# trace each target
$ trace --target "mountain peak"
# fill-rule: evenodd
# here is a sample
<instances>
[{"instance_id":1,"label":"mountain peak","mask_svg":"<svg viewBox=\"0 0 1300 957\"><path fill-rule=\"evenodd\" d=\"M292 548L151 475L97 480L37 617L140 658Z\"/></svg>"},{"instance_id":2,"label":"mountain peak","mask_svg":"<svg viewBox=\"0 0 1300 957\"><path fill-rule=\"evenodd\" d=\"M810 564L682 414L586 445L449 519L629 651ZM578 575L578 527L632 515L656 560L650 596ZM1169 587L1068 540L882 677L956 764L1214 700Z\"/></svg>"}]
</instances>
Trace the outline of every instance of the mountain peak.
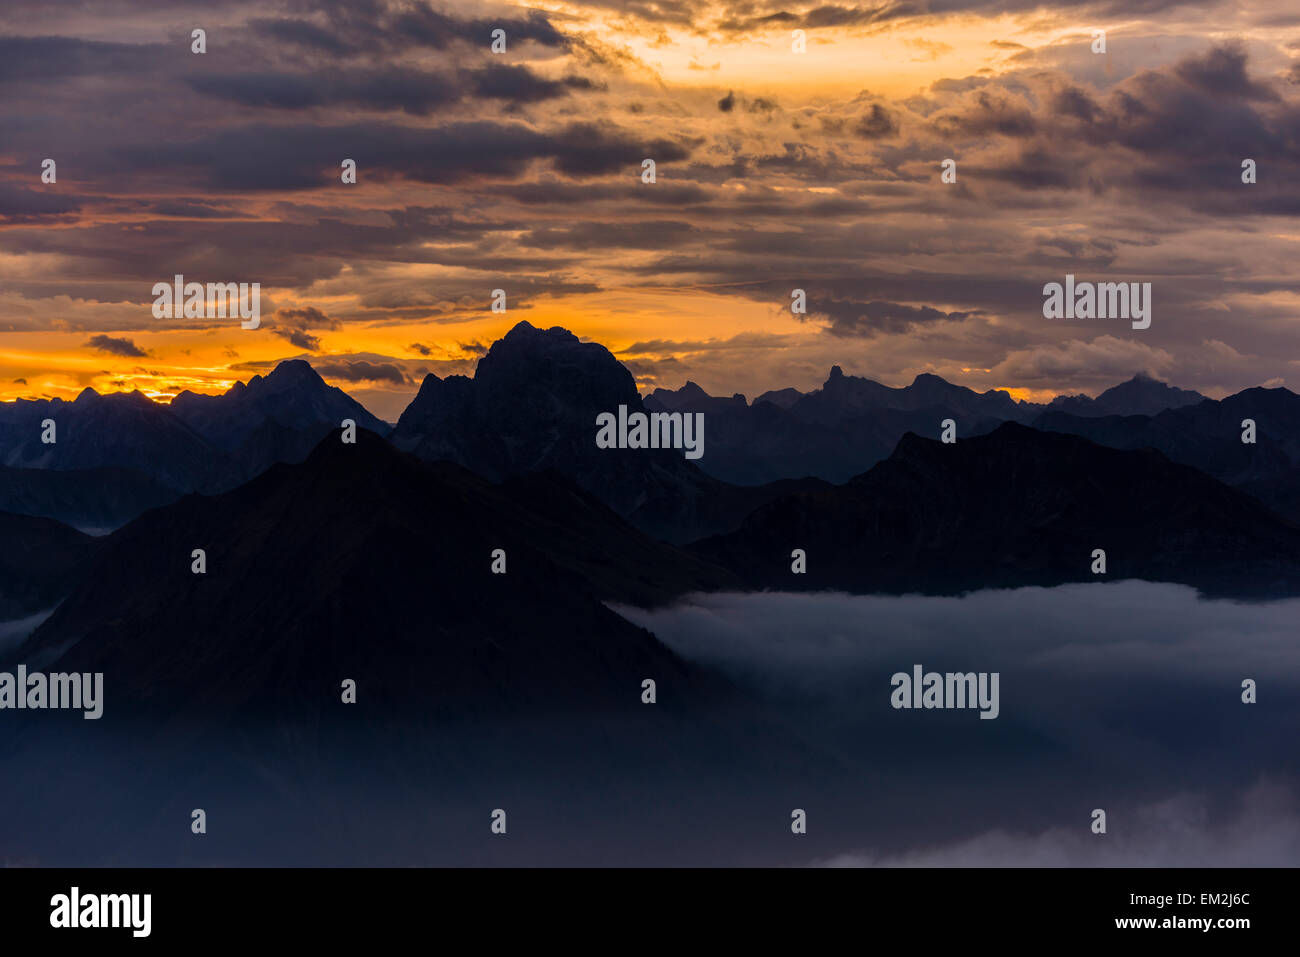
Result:
<instances>
[{"instance_id":1,"label":"mountain peak","mask_svg":"<svg viewBox=\"0 0 1300 957\"><path fill-rule=\"evenodd\" d=\"M324 385L324 381L308 361L301 359L291 359L282 361L268 374L262 379L262 383L289 386L320 383Z\"/></svg>"},{"instance_id":2,"label":"mountain peak","mask_svg":"<svg viewBox=\"0 0 1300 957\"><path fill-rule=\"evenodd\" d=\"M1177 408L1198 403L1206 398L1195 391L1179 389L1152 377L1147 372L1139 371L1131 378L1099 394L1094 403L1099 409L1116 414L1137 414L1154 415L1166 409Z\"/></svg>"},{"instance_id":3,"label":"mountain peak","mask_svg":"<svg viewBox=\"0 0 1300 957\"><path fill-rule=\"evenodd\" d=\"M526 320L521 320L506 333L501 339L494 343L494 347L503 343L514 343L524 341L579 341L577 336L568 330L560 326L554 326L544 329L534 326Z\"/></svg>"},{"instance_id":4,"label":"mountain peak","mask_svg":"<svg viewBox=\"0 0 1300 957\"><path fill-rule=\"evenodd\" d=\"M360 466L365 472L373 472L379 467L397 463L405 458L405 454L397 449L377 433L364 427L357 427L355 434L355 443L343 443L341 428L332 428L310 453L306 461L313 466L326 466L332 469L341 466Z\"/></svg>"},{"instance_id":5,"label":"mountain peak","mask_svg":"<svg viewBox=\"0 0 1300 957\"><path fill-rule=\"evenodd\" d=\"M944 385L946 386L952 384L940 376L926 372L916 374L912 383L912 386L929 384L934 385Z\"/></svg>"},{"instance_id":6,"label":"mountain peak","mask_svg":"<svg viewBox=\"0 0 1300 957\"><path fill-rule=\"evenodd\" d=\"M517 335L523 336L541 331L526 320L519 320L506 334L506 336Z\"/></svg>"}]
</instances>

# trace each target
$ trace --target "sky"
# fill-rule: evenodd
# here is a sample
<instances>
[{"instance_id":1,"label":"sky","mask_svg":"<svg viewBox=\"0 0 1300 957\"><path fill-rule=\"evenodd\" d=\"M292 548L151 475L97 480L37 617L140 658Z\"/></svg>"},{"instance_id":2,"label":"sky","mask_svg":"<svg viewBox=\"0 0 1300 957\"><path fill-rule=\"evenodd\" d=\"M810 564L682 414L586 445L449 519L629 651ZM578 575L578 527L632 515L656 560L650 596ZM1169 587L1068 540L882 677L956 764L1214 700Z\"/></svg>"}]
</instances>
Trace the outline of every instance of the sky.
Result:
<instances>
[{"instance_id":1,"label":"sky","mask_svg":"<svg viewBox=\"0 0 1300 957\"><path fill-rule=\"evenodd\" d=\"M395 419L426 375L470 374L487 347L518 321L560 326L610 347L646 391L696 382L715 395L820 386L832 365L897 386L926 371L981 391L1000 387L1025 400L1102 390L1139 371L1218 398L1246 387L1299 383L1300 8L1287 0L1243 4L1134 0L1043 4L1001 0L788 3L781 0L434 4L393 0L130 0L6 0L0 25L0 399L140 389L164 402L182 390L218 393L289 358L304 358L383 417ZM1144 330L1117 319L1044 319L1043 287L1070 274L1085 282L1151 282L1152 323ZM260 283L262 324L248 331L235 319L154 318L154 283L186 281ZM806 290L807 313L791 311L793 289ZM1257 182L1242 183L1242 160L1255 160ZM356 160L356 183L342 182L343 160ZM506 312L491 312L493 289L505 290ZM205 30L206 53L192 52L192 30ZM42 182L42 160L54 159L56 182ZM643 160L655 160L655 183L642 182ZM943 182L943 160L955 160L956 182ZM505 30L506 51L491 51L495 29Z\"/></svg>"}]
</instances>

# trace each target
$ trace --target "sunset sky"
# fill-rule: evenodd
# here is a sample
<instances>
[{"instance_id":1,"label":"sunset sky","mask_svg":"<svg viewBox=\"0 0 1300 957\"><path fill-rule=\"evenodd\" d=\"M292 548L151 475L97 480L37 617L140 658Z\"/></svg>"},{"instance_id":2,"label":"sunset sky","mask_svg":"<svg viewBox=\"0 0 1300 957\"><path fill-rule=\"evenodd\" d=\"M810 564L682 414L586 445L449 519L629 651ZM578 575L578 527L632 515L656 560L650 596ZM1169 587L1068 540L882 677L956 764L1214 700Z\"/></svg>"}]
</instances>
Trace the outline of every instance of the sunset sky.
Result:
<instances>
[{"instance_id":1,"label":"sunset sky","mask_svg":"<svg viewBox=\"0 0 1300 957\"><path fill-rule=\"evenodd\" d=\"M1300 385L1300 6L1290 0L1243 3L1114 2L1042 4L977 0L818 3L601 0L528 4L278 0L176 4L173 0L7 0L0 8L0 399L138 388L163 400L183 389L215 393L296 356L393 421L427 374L470 374L486 346L520 320L564 327L609 346L647 389L694 380L715 395L821 385L831 364L896 386L928 371L976 389L1005 388L1024 399L1102 390L1139 370L1216 397L1255 385ZM1152 282L1151 328L1113 320L1044 320L1042 287L1070 273L1082 280ZM262 328L243 331L237 319L154 319L152 287L178 273L193 281L261 283ZM807 289L808 315L791 314L791 289ZM507 313L488 311L494 288L507 291ZM357 184L340 182L343 159L357 160ZM42 159L57 161L57 183L41 183ZM642 159L657 161L657 183L641 183ZM506 30L507 53L490 52L493 29ZM941 162L957 160L957 183L941 182ZM1244 158L1256 160L1258 183L1242 184ZM193 29L206 30L207 53L191 53ZM1091 51L1095 29L1105 29L1107 53ZM806 53L792 51L793 30L805 31Z\"/></svg>"}]
</instances>

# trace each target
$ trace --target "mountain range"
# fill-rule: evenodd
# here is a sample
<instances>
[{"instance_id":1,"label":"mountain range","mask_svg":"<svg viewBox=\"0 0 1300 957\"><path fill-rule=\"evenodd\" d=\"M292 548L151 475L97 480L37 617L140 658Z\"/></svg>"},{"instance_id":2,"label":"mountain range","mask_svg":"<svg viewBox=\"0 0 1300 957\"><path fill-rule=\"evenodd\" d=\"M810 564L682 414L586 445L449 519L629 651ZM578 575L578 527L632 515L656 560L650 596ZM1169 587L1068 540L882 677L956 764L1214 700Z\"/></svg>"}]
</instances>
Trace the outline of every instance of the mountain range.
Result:
<instances>
[{"instance_id":1,"label":"mountain range","mask_svg":"<svg viewBox=\"0 0 1300 957\"><path fill-rule=\"evenodd\" d=\"M881 784L880 767L916 754L876 723L887 710L863 711L858 689L832 714L766 695L707 655L679 656L633 609L714 616L726 632L746 639L759 631L726 594L676 607L689 594L764 590L934 594L1131 578L1188 584L1208 594L1247 599L1300 595L1300 527L1277 509L1294 492L1296 396L1282 389L1250 390L1220 401L1198 399L1141 378L1082 415L1080 402L1030 406L1002 393L975 393L927 375L898 390L833 371L822 390L713 398L694 386L639 398L632 375L602 346L521 323L486 353L474 378L430 376L392 430L301 363L287 363L219 397L181 396L169 408L130 394L0 408L5 460L0 484L0 671L102 672L106 705L95 722L74 712L8 711L0 725L0 762L24 771L0 821L0 842L18 859L206 864L533 860L600 860L636 820L637 860L671 860L683 845L710 859L722 843L764 861L787 859L790 808L813 807L819 821L853 821ZM629 412L704 412L704 457L692 462L678 449L597 448L596 416L624 405ZM979 758L995 730L1006 753L1038 753L1044 739L1009 713L941 736L952 761ZM486 812L510 808L511 844L487 834ZM187 826L195 806L210 812L213 832L194 842ZM826 826L806 846L831 855L842 832ZM729 467L774 480L745 486L717 475ZM1256 418L1258 443L1241 447L1240 419ZM92 528L126 522L108 535L89 536L49 514ZM58 444L39 443L42 418L57 419ZM942 417L957 421L957 442L937 441ZM933 747L935 728L917 723L905 730ZM804 655L797 617L788 652ZM1105 574L1094 574L1095 549L1105 550Z\"/></svg>"},{"instance_id":2,"label":"mountain range","mask_svg":"<svg viewBox=\"0 0 1300 957\"><path fill-rule=\"evenodd\" d=\"M692 381L677 390L655 389L644 401L649 409L705 412L713 425L713 440L701 467L719 479L744 485L812 475L834 483L844 482L887 457L905 432L939 437L943 420L954 419L963 437L986 433L1005 420L1028 424L1048 412L1059 411L1082 417L1118 414L1150 414L1204 400L1203 396L1138 375L1092 398L1083 395L1058 397L1046 405L1022 401L999 389L979 393L930 374L919 374L907 387L893 388L866 378L845 375L839 366L833 366L823 387L806 394L790 388L764 393L749 404L743 395L712 397Z\"/></svg>"},{"instance_id":3,"label":"mountain range","mask_svg":"<svg viewBox=\"0 0 1300 957\"><path fill-rule=\"evenodd\" d=\"M360 427L386 434L390 429L339 388L327 385L306 361L292 360L280 363L271 373L238 383L221 397L182 392L167 406L136 392L100 395L88 387L71 403L57 398L0 403L0 509L53 518L99 532L122 525L146 509L173 501L187 492L214 493L230 489L262 473L275 462L301 462L327 432L349 417ZM54 442L44 442L45 422L54 422Z\"/></svg>"},{"instance_id":4,"label":"mountain range","mask_svg":"<svg viewBox=\"0 0 1300 957\"><path fill-rule=\"evenodd\" d=\"M425 464L364 430L353 445L329 435L302 464L276 466L246 485L216 496L191 495L148 513L104 541L68 596L15 655L35 666L48 662L59 670L103 672L119 697L118 714L316 712L346 676L358 682L370 704L405 713L464 705L487 707L593 708L638 702L642 679L693 680L668 649L603 606L606 599L649 605L689 591L739 586L738 578L665 544L647 539L566 479L544 474L497 486L451 463ZM193 573L191 554L196 547L205 551L206 572ZM65 566L77 558L76 542L63 542ZM504 573L492 572L496 549L503 549Z\"/></svg>"},{"instance_id":5,"label":"mountain range","mask_svg":"<svg viewBox=\"0 0 1300 957\"><path fill-rule=\"evenodd\" d=\"M540 330L523 321L493 345L479 363L474 377L428 375L389 437L394 445L428 461L451 460L493 481L538 470L554 470L566 475L649 535L680 543L735 527L752 508L789 491L822 485L817 479L772 483L742 489L708 474L676 449L601 449L595 444L596 416L625 407L630 414L645 410L632 374L602 345L582 341L564 329ZM706 458L711 436L705 436Z\"/></svg>"},{"instance_id":6,"label":"mountain range","mask_svg":"<svg viewBox=\"0 0 1300 957\"><path fill-rule=\"evenodd\" d=\"M1148 448L1129 451L1107 448L1077 436L1047 433L1007 421L987 435L947 444L908 433L888 459L839 487L790 495L754 511L736 531L691 545L693 553L742 575L750 589L839 590L861 593L958 593L974 589L1132 578L1192 584L1207 593L1268 597L1300 593L1300 529L1248 495ZM799 548L806 555L806 573L794 574L792 552ZM1093 572L1096 548L1106 553L1105 574Z\"/></svg>"},{"instance_id":7,"label":"mountain range","mask_svg":"<svg viewBox=\"0 0 1300 957\"><path fill-rule=\"evenodd\" d=\"M1098 443L1120 449L1152 448L1160 451L1170 459L1194 467L1256 497L1278 511L1300 522L1300 396L1281 387L1248 389L1219 401L1208 399L1147 415L1111 415L1086 417L1050 410L1032 421L1037 429L1081 435ZM1248 422L1254 424L1255 442L1242 441Z\"/></svg>"},{"instance_id":8,"label":"mountain range","mask_svg":"<svg viewBox=\"0 0 1300 957\"><path fill-rule=\"evenodd\" d=\"M474 377L428 375L393 429L298 359L216 397L183 393L166 407L135 393L9 403L0 408L0 510L100 532L138 518L103 546L106 553L136 534L141 521L170 521L224 495L264 493L280 465L301 463L338 443L340 422L351 418L365 435L365 457L389 447L437 468L455 467L519 503L514 520L539 519L558 502L568 503L549 534L587 558L581 566L552 551L551 559L596 589L599 598L651 603L730 582L756 587L939 588L1081 580L1077 550L1103 536L1115 542L1112 575L1152 576L1244 593L1287 592L1292 588L1290 544L1300 502L1300 397L1285 389L1251 389L1217 401L1139 375L1092 399L1077 396L1031 405L995 389L981 394L925 373L900 389L832 370L821 390L775 390L756 399L710 396L695 384L639 396L632 374L601 345L521 322L484 354ZM680 449L599 448L594 440L597 416L623 406L630 412L703 413L704 457L689 461ZM12 599L12 610L59 590L49 576L65 575L65 594L82 566L68 558L101 548L50 524L50 547ZM1121 477L1148 506L1134 514L1094 501L1099 475L1113 478L1104 495L1122 504ZM685 553L662 563L664 545L690 546L698 564L685 581L666 573ZM611 551L643 556L641 573L612 582ZM800 546L812 554L808 577L789 580L789 551ZM954 419L958 438L953 446L935 442L944 419ZM1049 496L1037 483L1055 488L1049 510L1035 514L1028 506ZM39 441L46 418L59 426L55 445ZM864 553L848 540L860 533L881 547ZM1256 422L1257 442L1240 441L1245 419ZM145 558L142 554L105 559L132 567ZM1127 516L1122 527L1108 525L1115 513Z\"/></svg>"}]
</instances>

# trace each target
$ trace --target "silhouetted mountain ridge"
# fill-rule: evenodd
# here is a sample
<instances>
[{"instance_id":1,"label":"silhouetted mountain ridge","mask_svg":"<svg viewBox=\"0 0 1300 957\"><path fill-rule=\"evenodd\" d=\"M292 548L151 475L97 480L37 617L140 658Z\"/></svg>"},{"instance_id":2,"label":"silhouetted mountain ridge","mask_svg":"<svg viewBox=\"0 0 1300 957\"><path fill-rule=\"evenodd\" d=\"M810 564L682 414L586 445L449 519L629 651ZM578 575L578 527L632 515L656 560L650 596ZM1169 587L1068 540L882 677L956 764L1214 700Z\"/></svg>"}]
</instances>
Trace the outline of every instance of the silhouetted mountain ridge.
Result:
<instances>
[{"instance_id":1,"label":"silhouetted mountain ridge","mask_svg":"<svg viewBox=\"0 0 1300 957\"><path fill-rule=\"evenodd\" d=\"M649 634L605 608L604 598L645 603L695 589L735 586L735 578L680 551L649 541L581 492L553 478L521 479L500 488L450 463L425 464L363 430L354 446L330 435L299 465L278 464L247 485L215 497L191 496L146 514L110 537L78 586L15 656L66 670L104 672L119 714L253 715L271 713L327 714L338 703L342 679L353 678L367 701L391 714L463 714L469 711L590 710L639 706L640 681L648 676L707 695L712 684L695 676ZM207 574L191 573L191 552L205 549ZM506 574L490 572L495 548L506 550Z\"/></svg>"},{"instance_id":2,"label":"silhouetted mountain ridge","mask_svg":"<svg viewBox=\"0 0 1300 957\"><path fill-rule=\"evenodd\" d=\"M560 327L542 330L520 321L480 359L474 378L427 376L390 437L395 445L424 459L453 461L493 481L545 469L566 475L646 533L677 543L731 528L756 505L784 491L785 486L739 490L703 472L678 449L602 449L596 445L597 417L625 406L631 414L644 410L631 373L600 344L584 342ZM711 434L705 426L705 456L709 454Z\"/></svg>"},{"instance_id":3,"label":"silhouetted mountain ridge","mask_svg":"<svg viewBox=\"0 0 1300 957\"><path fill-rule=\"evenodd\" d=\"M1106 550L1107 579L1130 578L1187 583L1216 594L1275 596L1300 594L1300 529L1247 495L1149 449L1122 452L1077 437L1043 432L1006 422L988 435L945 444L908 433L889 458L843 486L782 498L754 511L736 532L696 543L691 550L742 575L751 587L801 589L837 588L857 592L957 592L979 588L1103 580L1091 572L1093 549ZM807 551L807 574L792 574L791 553L796 547Z\"/></svg>"},{"instance_id":4,"label":"silhouetted mountain ridge","mask_svg":"<svg viewBox=\"0 0 1300 957\"><path fill-rule=\"evenodd\" d=\"M100 542L68 526L50 519L0 512L0 539L5 545L0 551L0 621L17 619L50 609L66 592L68 582L81 574L96 552Z\"/></svg>"}]
</instances>

